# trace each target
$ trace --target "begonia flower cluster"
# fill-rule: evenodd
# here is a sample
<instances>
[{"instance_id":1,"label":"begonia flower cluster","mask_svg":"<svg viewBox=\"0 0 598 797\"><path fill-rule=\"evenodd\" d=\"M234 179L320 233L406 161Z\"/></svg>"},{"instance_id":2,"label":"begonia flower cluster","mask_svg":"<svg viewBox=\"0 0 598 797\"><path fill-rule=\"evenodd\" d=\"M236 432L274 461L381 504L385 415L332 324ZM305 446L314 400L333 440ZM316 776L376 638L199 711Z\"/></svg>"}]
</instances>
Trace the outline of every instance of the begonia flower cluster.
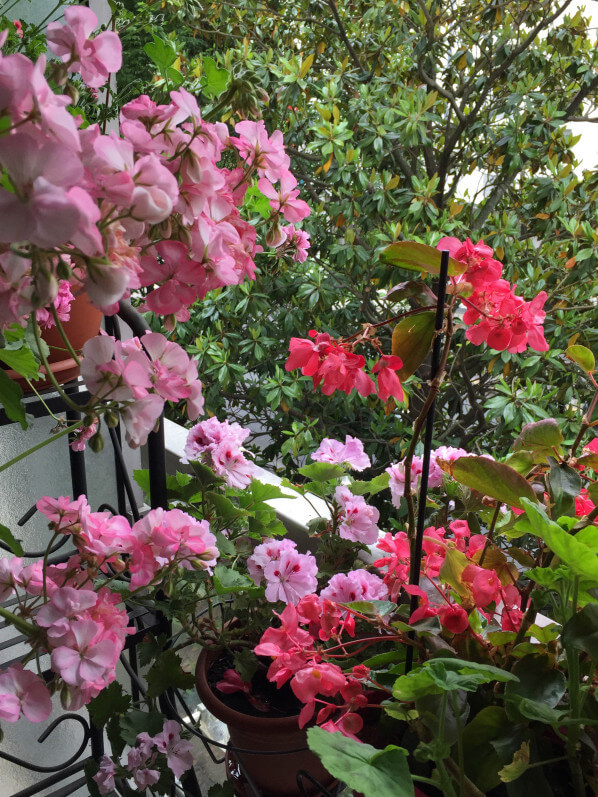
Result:
<instances>
[{"instance_id":1,"label":"begonia flower cluster","mask_svg":"<svg viewBox=\"0 0 598 797\"><path fill-rule=\"evenodd\" d=\"M391 397L399 401L403 401L403 390L396 371L401 369L403 364L400 358L392 355L381 355L370 372L377 375L377 383L365 372L366 362L364 355L354 353L355 341L334 340L328 333L320 333L310 329L308 339L292 337L289 344L290 355L285 364L285 370L290 371L300 368L303 375L312 377L314 389L320 385L324 395L332 395L337 389L349 395L354 388L361 396L366 397L375 393L381 400L386 401Z\"/></svg>"},{"instance_id":2,"label":"begonia flower cluster","mask_svg":"<svg viewBox=\"0 0 598 797\"><path fill-rule=\"evenodd\" d=\"M469 283L473 288L471 295L463 299L467 309L462 319L467 327L466 338L475 345L485 342L489 347L499 351L522 352L529 346L536 351L547 351L549 347L545 339L542 325L546 314L543 308L548 293L540 291L529 303L515 293L516 286L502 278L503 263L493 258L493 250L481 240L475 245L468 237L464 243L453 237L443 237L436 246L440 250L447 250L453 258L467 265L467 271L457 280Z\"/></svg>"}]
</instances>

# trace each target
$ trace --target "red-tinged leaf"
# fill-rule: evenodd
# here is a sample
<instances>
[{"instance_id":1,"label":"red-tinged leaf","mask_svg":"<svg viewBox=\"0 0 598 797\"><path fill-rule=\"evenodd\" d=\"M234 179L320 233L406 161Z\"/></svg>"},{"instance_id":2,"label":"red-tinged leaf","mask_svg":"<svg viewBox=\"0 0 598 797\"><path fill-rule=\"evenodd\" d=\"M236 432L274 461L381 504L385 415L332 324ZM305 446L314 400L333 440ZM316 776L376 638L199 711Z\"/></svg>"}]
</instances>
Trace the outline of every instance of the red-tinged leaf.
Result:
<instances>
[{"instance_id":1,"label":"red-tinged leaf","mask_svg":"<svg viewBox=\"0 0 598 797\"><path fill-rule=\"evenodd\" d=\"M504 503L508 506L514 506L518 508L524 508L521 502L522 497L537 502L535 494L530 484L513 468L485 457L463 457L455 461L450 469L451 474L456 481L470 488Z\"/></svg>"},{"instance_id":2,"label":"red-tinged leaf","mask_svg":"<svg viewBox=\"0 0 598 797\"><path fill-rule=\"evenodd\" d=\"M534 456L534 462L540 462L545 461L548 456L554 456L555 452L562 455L562 449L561 445L564 439L558 424L556 420L551 418L524 425L520 433L516 439L513 447L515 451L525 450L531 452Z\"/></svg>"},{"instance_id":3,"label":"red-tinged leaf","mask_svg":"<svg viewBox=\"0 0 598 797\"><path fill-rule=\"evenodd\" d=\"M433 291L424 283L419 281L412 280L400 283L392 287L388 292L384 299L393 302L400 301L409 298L413 299L423 306L436 305L437 298Z\"/></svg>"},{"instance_id":4,"label":"red-tinged leaf","mask_svg":"<svg viewBox=\"0 0 598 797\"><path fill-rule=\"evenodd\" d=\"M419 243L407 241L393 243L380 253L381 262L418 272L424 271L437 276L440 272L441 252L434 247ZM460 262L450 257L448 275L454 276L464 273L467 268L466 264Z\"/></svg>"},{"instance_id":5,"label":"red-tinged leaf","mask_svg":"<svg viewBox=\"0 0 598 797\"><path fill-rule=\"evenodd\" d=\"M565 352L566 356L575 363L585 372L589 374L594 372L595 368L595 357L591 350L581 345L572 345L567 348Z\"/></svg>"},{"instance_id":6,"label":"red-tinged leaf","mask_svg":"<svg viewBox=\"0 0 598 797\"><path fill-rule=\"evenodd\" d=\"M425 359L431 347L435 328L435 312L427 311L406 318L400 321L394 329L392 337L392 354L399 357L403 363L402 368L396 372L400 380L403 381L413 374Z\"/></svg>"}]
</instances>

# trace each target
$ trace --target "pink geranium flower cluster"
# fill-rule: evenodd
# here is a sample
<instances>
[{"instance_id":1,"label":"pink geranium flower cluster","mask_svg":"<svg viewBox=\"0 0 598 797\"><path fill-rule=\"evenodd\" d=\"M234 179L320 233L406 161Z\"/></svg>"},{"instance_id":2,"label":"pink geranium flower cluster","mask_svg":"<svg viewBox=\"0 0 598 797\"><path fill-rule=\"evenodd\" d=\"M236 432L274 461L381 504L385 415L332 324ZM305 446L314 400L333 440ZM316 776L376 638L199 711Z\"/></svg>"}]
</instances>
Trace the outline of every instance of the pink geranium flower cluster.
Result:
<instances>
[{"instance_id":1,"label":"pink geranium flower cluster","mask_svg":"<svg viewBox=\"0 0 598 797\"><path fill-rule=\"evenodd\" d=\"M152 737L145 732L138 735L135 744L128 752L126 766L118 765L108 756L103 756L100 762L99 772L93 777L101 794L109 794L115 789L115 776L133 780L137 789L143 791L157 783L165 763L176 778L180 778L182 774L193 766L192 745L190 741L181 739L179 724L173 720L166 720L161 732Z\"/></svg>"},{"instance_id":2,"label":"pink geranium flower cluster","mask_svg":"<svg viewBox=\"0 0 598 797\"><path fill-rule=\"evenodd\" d=\"M287 372L300 368L303 375L312 377L314 388L322 384L322 392L327 396L338 390L348 394L354 389L364 397L376 392L381 400L385 401L392 397L399 401L403 401L403 391L398 377L395 372L402 367L402 361L398 357L391 355L382 355L372 369L372 374L378 374L378 384L365 372L366 358L353 352L354 342L332 339L328 333L318 333L314 330L310 330L308 339L292 337L289 344L290 355L285 365Z\"/></svg>"},{"instance_id":3,"label":"pink geranium flower cluster","mask_svg":"<svg viewBox=\"0 0 598 797\"><path fill-rule=\"evenodd\" d=\"M467 272L459 279L470 283L474 289L470 297L462 298L467 307L463 319L467 327L466 338L476 345L486 342L488 346L499 351L505 350L516 353L524 351L528 345L536 351L547 351L549 347L545 339L542 325L546 314L543 308L547 295L545 291L539 292L529 303L515 293L515 286L502 278L502 264L493 258L493 250L481 240L475 246L468 237L464 244L454 237L443 237L436 248L448 251L453 258L467 264Z\"/></svg>"},{"instance_id":4,"label":"pink geranium flower cluster","mask_svg":"<svg viewBox=\"0 0 598 797\"><path fill-rule=\"evenodd\" d=\"M271 540L256 546L252 554L248 557L247 564L248 572L258 587L265 580L265 597L270 602L282 601L287 604L297 604L304 596L314 592L317 587L317 565L315 557L311 553L301 554L296 549L296 544L289 539L279 540Z\"/></svg>"},{"instance_id":5,"label":"pink geranium flower cluster","mask_svg":"<svg viewBox=\"0 0 598 797\"><path fill-rule=\"evenodd\" d=\"M133 448L144 444L162 412L166 400L175 401L186 400L187 414L194 420L203 409L202 385L197 376L197 365L178 344L168 340L161 334L148 332L142 337L119 342L110 336L103 334L90 339L84 344L81 372L88 388L95 397L109 401L119 402L119 409L125 428L127 441Z\"/></svg>"},{"instance_id":6,"label":"pink geranium flower cluster","mask_svg":"<svg viewBox=\"0 0 598 797\"><path fill-rule=\"evenodd\" d=\"M0 558L0 600L6 600L19 591L18 609L29 625L30 643L37 651L50 653L51 667L56 677L51 689L60 689L62 702L70 710L75 710L86 704L114 680L116 664L124 647L127 635L133 632L120 594L102 586L94 589L93 578L109 570L129 576L131 592L163 582L167 574L174 574L179 568L211 571L219 556L215 537L211 534L207 520L199 521L179 509L167 510L155 509L131 526L126 518L106 512L92 512L84 495L73 501L62 495L57 499L45 497L37 501L37 509L48 519L52 533L70 535L77 552L61 565L48 565L41 560L25 567L20 557ZM50 693L43 680L33 673L16 665L0 673L0 717L14 723L22 713L32 721L43 721L51 711Z\"/></svg>"},{"instance_id":7,"label":"pink geranium flower cluster","mask_svg":"<svg viewBox=\"0 0 598 797\"><path fill-rule=\"evenodd\" d=\"M193 426L189 432L185 446L182 462L199 461L210 467L215 474L223 478L230 487L243 488L247 487L255 473L255 465L244 456L243 443L249 434L249 430L242 427L238 423L220 422L215 416Z\"/></svg>"},{"instance_id":8,"label":"pink geranium flower cluster","mask_svg":"<svg viewBox=\"0 0 598 797\"><path fill-rule=\"evenodd\" d=\"M345 443L329 438L323 438L317 450L311 454L311 458L315 461L349 466L352 470L361 471L372 466L369 456L364 451L363 443L357 438L347 435L345 439Z\"/></svg>"},{"instance_id":9,"label":"pink geranium flower cluster","mask_svg":"<svg viewBox=\"0 0 598 797\"><path fill-rule=\"evenodd\" d=\"M367 504L362 496L354 495L347 486L342 485L336 488L333 499L338 507L338 533L341 538L366 545L374 544L378 540L379 529L377 525L380 514L377 508Z\"/></svg>"},{"instance_id":10,"label":"pink geranium flower cluster","mask_svg":"<svg viewBox=\"0 0 598 797\"><path fill-rule=\"evenodd\" d=\"M452 462L462 457L471 455L463 449L446 446L442 446L431 452L430 465L428 477L428 487L434 489L443 485L444 473L438 462ZM386 470L389 475L389 485L393 506L399 509L404 496L405 486L405 469L404 460L390 465ZM411 465L411 491L418 490L423 467L423 459L414 454Z\"/></svg>"},{"instance_id":11,"label":"pink geranium flower cluster","mask_svg":"<svg viewBox=\"0 0 598 797\"><path fill-rule=\"evenodd\" d=\"M301 260L309 242L299 229L280 231L280 217L295 224L310 214L306 203L300 200L279 130L269 136L262 121L240 121L233 136L224 124L204 122L195 98L184 89L171 92L169 104L158 105L145 95L137 98L121 108L119 132L103 134L97 124L80 128L81 118L69 113L70 94L56 94L44 78L45 56L34 63L21 54L0 55L0 112L7 126L0 142L0 160L5 182L0 197L0 329L16 322L24 325L29 314L54 302L58 291L58 274L70 269L72 285L84 285L93 303L108 313L115 313L120 299L143 287L148 309L167 317L167 326L189 318L188 306L214 288L238 283L255 275L254 256L261 251L255 227L240 214L246 189L254 175L271 200L273 211L269 224L275 232L277 246L286 241ZM48 48L64 62L53 65L55 86L64 87L69 73L79 72L88 86L98 88L121 66L121 46L117 33L108 31L93 35L98 18L85 6L68 6L64 23L51 22L47 31ZM221 164L226 151L237 159L228 169ZM8 248L18 242L19 256Z\"/></svg>"}]
</instances>

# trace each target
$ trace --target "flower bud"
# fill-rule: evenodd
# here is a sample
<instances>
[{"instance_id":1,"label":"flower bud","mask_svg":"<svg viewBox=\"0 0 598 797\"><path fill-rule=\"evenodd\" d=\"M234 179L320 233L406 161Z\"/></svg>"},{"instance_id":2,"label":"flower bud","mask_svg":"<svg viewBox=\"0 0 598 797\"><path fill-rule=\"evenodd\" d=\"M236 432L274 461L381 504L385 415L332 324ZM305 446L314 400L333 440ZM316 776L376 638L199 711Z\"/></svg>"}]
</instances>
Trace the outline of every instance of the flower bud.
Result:
<instances>
[{"instance_id":1,"label":"flower bud","mask_svg":"<svg viewBox=\"0 0 598 797\"><path fill-rule=\"evenodd\" d=\"M109 428L114 428L118 426L119 422L119 418L118 413L113 410L107 410L104 414L104 420L106 424Z\"/></svg>"},{"instance_id":2,"label":"flower bud","mask_svg":"<svg viewBox=\"0 0 598 797\"><path fill-rule=\"evenodd\" d=\"M69 265L60 257L56 268L56 272L58 279L63 280L69 280L72 276L72 271Z\"/></svg>"},{"instance_id":3,"label":"flower bud","mask_svg":"<svg viewBox=\"0 0 598 797\"><path fill-rule=\"evenodd\" d=\"M104 446L104 441L102 435L99 433L97 433L91 437L89 441L89 445L91 449L94 453L99 453L103 450Z\"/></svg>"}]
</instances>

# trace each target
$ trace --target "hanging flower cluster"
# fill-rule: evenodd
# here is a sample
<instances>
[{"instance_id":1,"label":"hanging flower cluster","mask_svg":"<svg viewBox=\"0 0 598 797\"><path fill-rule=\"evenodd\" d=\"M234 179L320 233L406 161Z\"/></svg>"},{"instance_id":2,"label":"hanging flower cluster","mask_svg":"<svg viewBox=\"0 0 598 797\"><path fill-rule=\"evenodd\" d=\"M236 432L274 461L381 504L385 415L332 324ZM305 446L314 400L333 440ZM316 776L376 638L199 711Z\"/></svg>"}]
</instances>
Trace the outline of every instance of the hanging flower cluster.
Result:
<instances>
[{"instance_id":1,"label":"hanging flower cluster","mask_svg":"<svg viewBox=\"0 0 598 797\"><path fill-rule=\"evenodd\" d=\"M459 279L471 284L474 290L470 297L463 298L466 308L463 320L467 327L466 338L477 346L484 342L490 347L499 351L505 350L516 353L524 352L528 345L536 351L547 351L548 347L542 327L546 314L543 308L547 295L545 291L539 292L529 303L515 293L515 286L502 278L502 263L492 257L493 249L480 240L475 246L468 237L464 243L453 237L443 237L436 246L440 250L448 250L451 257L467 265L467 270Z\"/></svg>"}]
</instances>

